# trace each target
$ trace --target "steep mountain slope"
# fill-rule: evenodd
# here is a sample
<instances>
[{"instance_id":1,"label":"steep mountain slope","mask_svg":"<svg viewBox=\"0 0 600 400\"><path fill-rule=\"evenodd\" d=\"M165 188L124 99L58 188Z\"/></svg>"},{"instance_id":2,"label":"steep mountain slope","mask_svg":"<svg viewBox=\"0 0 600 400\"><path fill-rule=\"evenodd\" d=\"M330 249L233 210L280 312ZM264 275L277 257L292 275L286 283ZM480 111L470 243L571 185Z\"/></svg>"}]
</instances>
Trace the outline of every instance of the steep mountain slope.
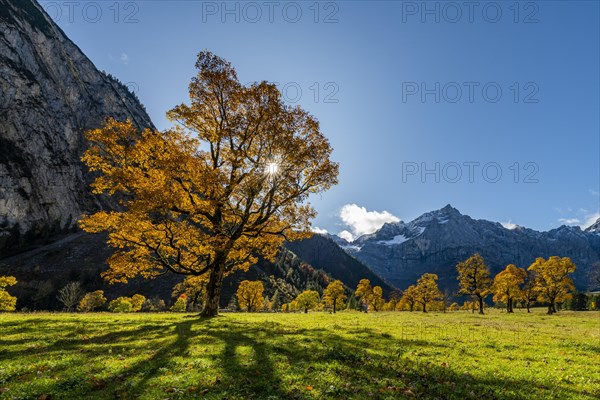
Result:
<instances>
[{"instance_id":1,"label":"steep mountain slope","mask_svg":"<svg viewBox=\"0 0 600 400\"><path fill-rule=\"evenodd\" d=\"M82 212L103 206L101 200L90 195L88 185L90 177L79 159L85 147L83 132L88 129L98 127L108 115L121 120L128 118L140 127L153 127L152 123L145 110L134 95L115 79L97 70L91 61L65 35L34 0L0 0L0 251L5 254L34 240L70 230Z\"/></svg>"},{"instance_id":2,"label":"steep mountain slope","mask_svg":"<svg viewBox=\"0 0 600 400\"><path fill-rule=\"evenodd\" d=\"M355 289L361 279L365 278L370 280L373 286L381 286L385 296L395 289L362 263L349 255L332 239L321 235L316 234L308 239L287 243L285 246L309 264L326 272L335 279L340 279L351 288Z\"/></svg>"},{"instance_id":3,"label":"steep mountain slope","mask_svg":"<svg viewBox=\"0 0 600 400\"><path fill-rule=\"evenodd\" d=\"M456 276L455 265L476 252L481 253L494 275L510 263L526 268L538 257L548 257L554 255L570 257L578 267L574 277L575 282L579 289L585 289L587 284L586 272L592 264L599 260L600 250L600 236L593 230L582 231L579 227L562 226L550 231L542 232L520 227L510 230L498 223L482 220L475 220L448 205L442 209L427 213L408 223L402 222L386 224L375 233L363 236L343 247L347 252L363 262L379 275L401 289L416 281L419 276L427 271L439 274L441 287L456 287Z\"/></svg>"}]
</instances>

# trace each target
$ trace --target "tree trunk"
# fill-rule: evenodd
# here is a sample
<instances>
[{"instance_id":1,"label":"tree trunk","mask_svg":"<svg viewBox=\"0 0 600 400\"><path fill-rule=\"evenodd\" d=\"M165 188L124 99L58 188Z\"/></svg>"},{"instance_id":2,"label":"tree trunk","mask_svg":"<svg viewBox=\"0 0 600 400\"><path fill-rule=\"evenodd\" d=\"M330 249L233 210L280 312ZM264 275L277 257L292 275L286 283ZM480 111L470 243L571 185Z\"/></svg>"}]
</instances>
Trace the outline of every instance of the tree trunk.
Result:
<instances>
[{"instance_id":1,"label":"tree trunk","mask_svg":"<svg viewBox=\"0 0 600 400\"><path fill-rule=\"evenodd\" d=\"M308 313L308 308L305 308L305 311L303 312Z\"/></svg>"},{"instance_id":2,"label":"tree trunk","mask_svg":"<svg viewBox=\"0 0 600 400\"><path fill-rule=\"evenodd\" d=\"M336 299L334 299L333 302L333 313L336 313Z\"/></svg>"},{"instance_id":3,"label":"tree trunk","mask_svg":"<svg viewBox=\"0 0 600 400\"><path fill-rule=\"evenodd\" d=\"M483 298L481 297L479 297L479 314L484 314L483 307Z\"/></svg>"},{"instance_id":4,"label":"tree trunk","mask_svg":"<svg viewBox=\"0 0 600 400\"><path fill-rule=\"evenodd\" d=\"M512 298L509 297L507 301L507 313L513 313L513 305Z\"/></svg>"},{"instance_id":5,"label":"tree trunk","mask_svg":"<svg viewBox=\"0 0 600 400\"><path fill-rule=\"evenodd\" d=\"M212 269L209 276L209 280L206 287L206 302L202 311L200 314L203 317L213 317L218 315L219 305L220 298L223 278L224 273L222 265L218 265L213 269Z\"/></svg>"},{"instance_id":6,"label":"tree trunk","mask_svg":"<svg viewBox=\"0 0 600 400\"><path fill-rule=\"evenodd\" d=\"M426 309L426 303L423 303L422 311L425 313L427 312Z\"/></svg>"},{"instance_id":7,"label":"tree trunk","mask_svg":"<svg viewBox=\"0 0 600 400\"><path fill-rule=\"evenodd\" d=\"M413 312L414 308L414 304L410 304L410 312Z\"/></svg>"},{"instance_id":8,"label":"tree trunk","mask_svg":"<svg viewBox=\"0 0 600 400\"><path fill-rule=\"evenodd\" d=\"M548 307L548 308L547 314L551 314L550 315L556 312L556 310L553 302L551 302Z\"/></svg>"},{"instance_id":9,"label":"tree trunk","mask_svg":"<svg viewBox=\"0 0 600 400\"><path fill-rule=\"evenodd\" d=\"M528 302L526 303L527 313L530 313L530 303Z\"/></svg>"}]
</instances>

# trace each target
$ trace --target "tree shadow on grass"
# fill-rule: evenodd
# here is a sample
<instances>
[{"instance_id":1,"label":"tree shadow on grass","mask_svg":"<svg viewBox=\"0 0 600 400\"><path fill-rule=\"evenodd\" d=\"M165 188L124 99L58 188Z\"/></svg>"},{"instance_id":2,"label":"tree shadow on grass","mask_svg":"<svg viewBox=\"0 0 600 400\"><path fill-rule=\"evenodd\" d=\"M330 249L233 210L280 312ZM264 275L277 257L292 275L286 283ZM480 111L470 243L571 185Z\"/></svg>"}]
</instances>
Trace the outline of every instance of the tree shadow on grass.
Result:
<instances>
[{"instance_id":1,"label":"tree shadow on grass","mask_svg":"<svg viewBox=\"0 0 600 400\"><path fill-rule=\"evenodd\" d=\"M350 330L308 329L274 322L246 323L234 318L224 317L204 319L184 317L173 325L147 323L136 329L98 334L85 340L76 338L66 342L59 341L34 351L50 356L53 352L76 353L91 342L104 348L111 345L126 347L135 340L146 339L154 354L121 367L99 379L91 381L85 364L93 362L93 355L85 355L55 370L64 378L43 387L43 392L59 398L153 398L176 399L196 398L229 399L303 399L313 398L336 399L371 399L436 398L453 399L476 398L480 399L579 398L593 398L600 393L583 393L563 384L554 386L539 380L505 378L501 374L483 377L474 373L465 373L443 363L435 364L419 359L418 351L425 350L441 351L452 346L423 340L399 339L368 328L361 328L359 336ZM187 363L200 360L210 367L204 370L184 370ZM158 379L170 373L177 375L177 380L164 383Z\"/></svg>"}]
</instances>

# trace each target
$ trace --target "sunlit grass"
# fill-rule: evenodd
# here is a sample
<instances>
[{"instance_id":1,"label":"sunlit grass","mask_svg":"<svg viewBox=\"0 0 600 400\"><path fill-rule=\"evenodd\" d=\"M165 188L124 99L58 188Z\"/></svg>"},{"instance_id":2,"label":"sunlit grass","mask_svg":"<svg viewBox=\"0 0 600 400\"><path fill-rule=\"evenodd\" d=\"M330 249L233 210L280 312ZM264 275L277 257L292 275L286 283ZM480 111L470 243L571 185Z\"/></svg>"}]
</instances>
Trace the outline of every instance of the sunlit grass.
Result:
<instances>
[{"instance_id":1,"label":"sunlit grass","mask_svg":"<svg viewBox=\"0 0 600 400\"><path fill-rule=\"evenodd\" d=\"M232 314L206 320L179 314L0 314L0 399L37 399L49 394L54 399L181 399L185 398L272 399L354 398L527 399L592 399L600 397L600 312L564 312L548 317L539 310L530 315L517 311L513 316L493 311L483 317L465 311L446 314L386 313Z\"/></svg>"}]
</instances>

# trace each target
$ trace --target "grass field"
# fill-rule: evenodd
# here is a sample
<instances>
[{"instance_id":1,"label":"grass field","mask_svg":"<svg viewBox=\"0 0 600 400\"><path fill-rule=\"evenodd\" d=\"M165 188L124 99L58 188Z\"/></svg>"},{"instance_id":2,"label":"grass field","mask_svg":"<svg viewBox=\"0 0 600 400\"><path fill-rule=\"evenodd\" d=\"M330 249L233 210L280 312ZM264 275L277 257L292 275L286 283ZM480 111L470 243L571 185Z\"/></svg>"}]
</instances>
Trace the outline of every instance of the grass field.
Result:
<instances>
[{"instance_id":1,"label":"grass field","mask_svg":"<svg viewBox=\"0 0 600 400\"><path fill-rule=\"evenodd\" d=\"M229 399L400 399L404 398L479 399L600 399L600 312L563 312L547 317L540 308L530 315L518 311L512 316L492 310L489 315L481 316L463 311L446 314L406 312L364 314L355 312L294 314L227 314L207 320L184 314L0 314L0 399L186 399L190 398Z\"/></svg>"}]
</instances>

